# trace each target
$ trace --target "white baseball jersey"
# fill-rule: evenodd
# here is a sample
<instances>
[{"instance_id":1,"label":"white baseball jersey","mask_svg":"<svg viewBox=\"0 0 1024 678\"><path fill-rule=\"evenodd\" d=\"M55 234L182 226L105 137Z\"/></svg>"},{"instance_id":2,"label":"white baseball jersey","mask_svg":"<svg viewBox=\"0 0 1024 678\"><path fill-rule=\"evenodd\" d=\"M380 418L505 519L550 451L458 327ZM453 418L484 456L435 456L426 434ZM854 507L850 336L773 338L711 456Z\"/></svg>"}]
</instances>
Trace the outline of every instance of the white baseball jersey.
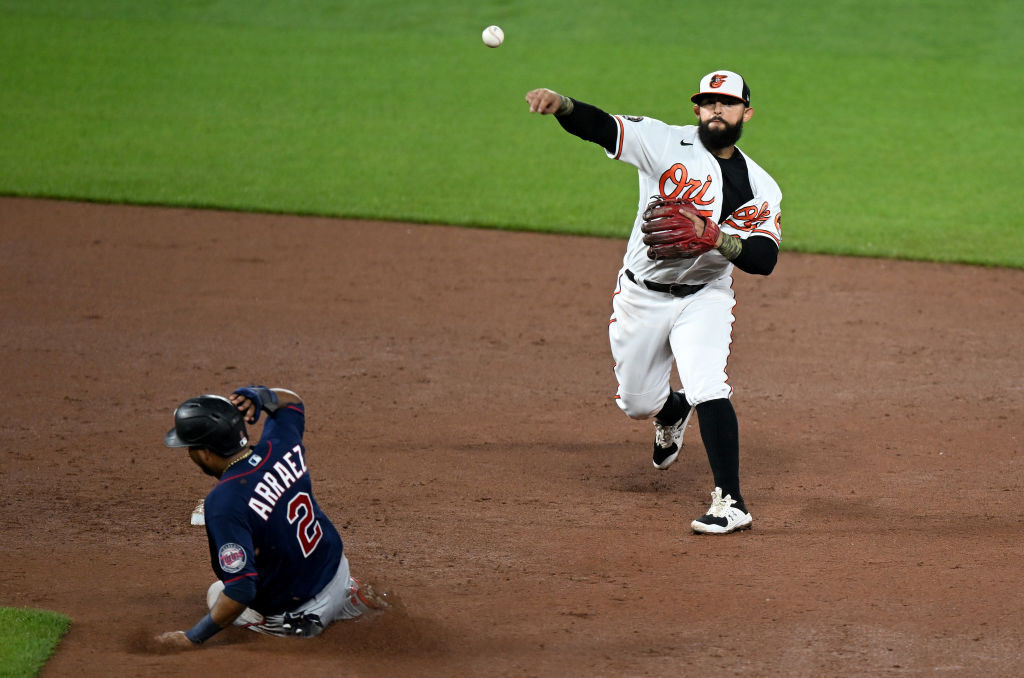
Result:
<instances>
[{"instance_id":1,"label":"white baseball jersey","mask_svg":"<svg viewBox=\"0 0 1024 678\"><path fill-rule=\"evenodd\" d=\"M705 215L719 223L724 233L742 237L770 237L778 244L781 239L780 214L781 192L775 181L748 157L744 157L753 198L722 218L724 180L719 162L700 142L697 126L673 126L654 119L626 116L613 116L619 127L615 151L607 156L636 166L639 174L638 211L616 285L609 334L618 385L617 404L631 418L646 418L657 414L669 396L671 370L674 362L689 405L732 396L726 370L734 316L735 297L731 288L733 264L715 249L693 259L650 260L643 240L642 216L652 196L691 199ZM642 281L706 286L699 291L683 298L642 286ZM624 273L631 271L636 283Z\"/></svg>"},{"instance_id":2,"label":"white baseball jersey","mask_svg":"<svg viewBox=\"0 0 1024 678\"><path fill-rule=\"evenodd\" d=\"M719 163L700 141L697 126L675 126L650 118L614 115L619 128L615 152L607 155L637 167L639 176L638 210L623 264L638 277L664 283L701 284L729 276L734 266L715 249L694 259L649 260L640 227L643 213L652 196L660 195L669 198L690 198L704 214L718 223L724 233L745 238L755 235L770 237L779 245L781 239L780 206L782 196L778 185L764 170L744 154L754 198L729 215L721 215L723 180Z\"/></svg>"}]
</instances>

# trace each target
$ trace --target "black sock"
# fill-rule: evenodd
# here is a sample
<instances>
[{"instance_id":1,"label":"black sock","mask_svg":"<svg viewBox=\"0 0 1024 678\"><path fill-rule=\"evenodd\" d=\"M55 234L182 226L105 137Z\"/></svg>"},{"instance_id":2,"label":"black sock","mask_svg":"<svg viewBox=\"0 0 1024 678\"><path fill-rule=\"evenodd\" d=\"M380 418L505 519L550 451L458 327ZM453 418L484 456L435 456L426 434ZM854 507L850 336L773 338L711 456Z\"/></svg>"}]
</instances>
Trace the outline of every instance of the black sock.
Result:
<instances>
[{"instance_id":1,"label":"black sock","mask_svg":"<svg viewBox=\"0 0 1024 678\"><path fill-rule=\"evenodd\" d=\"M689 413L690 405L682 394L676 391L672 391L663 407L656 416L657 421L661 424L666 425L674 425L682 419Z\"/></svg>"},{"instance_id":2,"label":"black sock","mask_svg":"<svg viewBox=\"0 0 1024 678\"><path fill-rule=\"evenodd\" d=\"M747 513L745 503L740 493L738 425L736 414L730 400L722 398L705 402L696 406L701 435L704 443L716 486L721 488L723 496L730 495L736 502L735 506Z\"/></svg>"}]
</instances>

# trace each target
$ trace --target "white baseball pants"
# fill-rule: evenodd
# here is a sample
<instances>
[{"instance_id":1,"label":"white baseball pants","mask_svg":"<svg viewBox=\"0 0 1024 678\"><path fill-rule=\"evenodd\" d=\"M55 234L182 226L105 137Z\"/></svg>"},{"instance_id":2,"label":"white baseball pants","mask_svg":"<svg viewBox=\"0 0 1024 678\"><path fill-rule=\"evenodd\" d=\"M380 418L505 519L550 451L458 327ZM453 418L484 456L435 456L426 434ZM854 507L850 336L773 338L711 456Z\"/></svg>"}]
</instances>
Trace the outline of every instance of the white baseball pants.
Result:
<instances>
[{"instance_id":1,"label":"white baseball pants","mask_svg":"<svg viewBox=\"0 0 1024 678\"><path fill-rule=\"evenodd\" d=\"M679 298L664 292L652 291L633 282L620 272L618 286L613 298L613 311L609 325L609 336L618 386L616 403L632 419L645 419L658 414L671 392L670 379L673 360L676 365L684 394L691 407L710 400L730 397L732 393L726 370L734 318L732 310L736 302L729 277L714 281L698 292L687 297Z\"/></svg>"}]
</instances>

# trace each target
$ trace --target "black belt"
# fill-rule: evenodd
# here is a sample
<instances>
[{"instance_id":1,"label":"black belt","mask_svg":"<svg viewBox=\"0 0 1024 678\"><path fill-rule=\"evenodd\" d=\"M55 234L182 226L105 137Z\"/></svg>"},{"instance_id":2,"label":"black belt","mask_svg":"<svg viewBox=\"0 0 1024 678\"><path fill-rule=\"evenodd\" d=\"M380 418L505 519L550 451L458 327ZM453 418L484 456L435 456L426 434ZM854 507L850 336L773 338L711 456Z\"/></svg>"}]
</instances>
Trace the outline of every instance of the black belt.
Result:
<instances>
[{"instance_id":1,"label":"black belt","mask_svg":"<svg viewBox=\"0 0 1024 678\"><path fill-rule=\"evenodd\" d=\"M667 293L680 298L689 296L703 289L707 285L703 284L698 285L680 284L667 284L644 280L642 285L653 291ZM633 272L627 269L626 274L631 281L639 285Z\"/></svg>"}]
</instances>

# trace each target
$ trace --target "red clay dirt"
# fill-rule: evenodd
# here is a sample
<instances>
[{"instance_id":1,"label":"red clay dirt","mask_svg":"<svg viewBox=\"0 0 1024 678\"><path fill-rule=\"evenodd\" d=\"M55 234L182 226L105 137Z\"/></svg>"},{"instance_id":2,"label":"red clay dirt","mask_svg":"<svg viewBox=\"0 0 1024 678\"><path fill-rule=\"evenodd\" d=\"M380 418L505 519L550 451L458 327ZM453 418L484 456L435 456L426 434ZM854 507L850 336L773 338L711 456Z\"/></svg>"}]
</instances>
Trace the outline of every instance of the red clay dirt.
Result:
<instances>
[{"instance_id":1,"label":"red clay dirt","mask_svg":"<svg viewBox=\"0 0 1024 678\"><path fill-rule=\"evenodd\" d=\"M430 226L17 199L0 200L2 363L7 409L0 433L3 527L0 605L54 609L74 622L42 676L292 675L297 676L1005 676L1022 674L1022 459L1024 271L786 253L769 279L736 274L737 306L730 370L740 424L744 491L755 529L726 537L695 537L687 526L707 508L712 482L695 420L678 464L664 473L650 467L651 423L631 421L618 411L605 326L624 241ZM187 397L255 382L292 388L308 403L307 452L319 501L342 533L355 575L391 590L402 604L383 618L333 627L316 640L282 640L230 628L196 652L157 654L146 640L159 631L187 628L204 613L204 590L212 579L203 530L188 525L190 509L212 483L179 451L161 445L175 406Z\"/></svg>"}]
</instances>

